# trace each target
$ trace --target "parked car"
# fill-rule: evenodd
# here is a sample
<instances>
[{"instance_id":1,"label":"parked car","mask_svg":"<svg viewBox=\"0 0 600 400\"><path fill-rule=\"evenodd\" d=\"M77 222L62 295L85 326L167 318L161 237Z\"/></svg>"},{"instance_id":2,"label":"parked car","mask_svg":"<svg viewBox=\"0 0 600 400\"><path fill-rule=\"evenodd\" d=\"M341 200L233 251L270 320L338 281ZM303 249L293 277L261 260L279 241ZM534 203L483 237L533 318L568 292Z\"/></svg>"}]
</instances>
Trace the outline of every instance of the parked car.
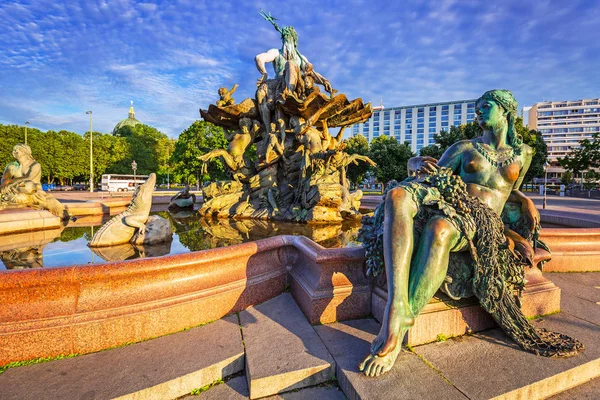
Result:
<instances>
[{"instance_id":1,"label":"parked car","mask_svg":"<svg viewBox=\"0 0 600 400\"><path fill-rule=\"evenodd\" d=\"M88 190L88 185L84 184L83 184L77 183L79 184L74 184L72 187L73 190L84 190L82 191Z\"/></svg>"},{"instance_id":2,"label":"parked car","mask_svg":"<svg viewBox=\"0 0 600 400\"><path fill-rule=\"evenodd\" d=\"M46 184L42 184L42 189L45 191L52 191L56 190L56 185L54 184L50 184L44 183Z\"/></svg>"},{"instance_id":3,"label":"parked car","mask_svg":"<svg viewBox=\"0 0 600 400\"><path fill-rule=\"evenodd\" d=\"M59 185L57 186L56 187L56 191L69 191L73 190L73 187L68 185Z\"/></svg>"}]
</instances>

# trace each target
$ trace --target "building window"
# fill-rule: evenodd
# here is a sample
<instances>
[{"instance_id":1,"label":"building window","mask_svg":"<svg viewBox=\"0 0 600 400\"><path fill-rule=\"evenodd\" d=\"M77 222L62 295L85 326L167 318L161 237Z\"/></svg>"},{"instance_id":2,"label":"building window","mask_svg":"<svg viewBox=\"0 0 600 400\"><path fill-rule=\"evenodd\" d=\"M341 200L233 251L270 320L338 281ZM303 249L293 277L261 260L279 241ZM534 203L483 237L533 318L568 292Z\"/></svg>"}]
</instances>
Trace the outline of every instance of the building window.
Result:
<instances>
[{"instance_id":1,"label":"building window","mask_svg":"<svg viewBox=\"0 0 600 400\"><path fill-rule=\"evenodd\" d=\"M449 109L449 105L443 105L442 107L442 111L448 111Z\"/></svg>"}]
</instances>

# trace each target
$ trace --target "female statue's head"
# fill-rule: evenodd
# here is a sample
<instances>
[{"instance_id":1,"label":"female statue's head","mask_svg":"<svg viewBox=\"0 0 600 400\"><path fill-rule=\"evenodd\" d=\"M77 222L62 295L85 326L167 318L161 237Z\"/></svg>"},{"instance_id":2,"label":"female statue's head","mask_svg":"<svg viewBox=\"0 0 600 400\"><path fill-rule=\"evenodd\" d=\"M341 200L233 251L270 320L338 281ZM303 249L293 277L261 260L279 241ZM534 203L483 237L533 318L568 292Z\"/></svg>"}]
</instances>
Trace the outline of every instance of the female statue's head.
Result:
<instances>
[{"instance_id":1,"label":"female statue's head","mask_svg":"<svg viewBox=\"0 0 600 400\"><path fill-rule=\"evenodd\" d=\"M14 146L12 154L17 159L21 158L18 156L21 155L25 156L30 159L33 159L31 149L28 145L22 144L18 144Z\"/></svg>"},{"instance_id":2,"label":"female statue's head","mask_svg":"<svg viewBox=\"0 0 600 400\"><path fill-rule=\"evenodd\" d=\"M495 130L500 129L507 124L507 142L514 148L521 148L522 144L522 139L517 133L514 126L517 115L518 105L511 92L507 90L496 89L485 92L476 102L476 111L478 115L478 122L482 129L488 129Z\"/></svg>"}]
</instances>

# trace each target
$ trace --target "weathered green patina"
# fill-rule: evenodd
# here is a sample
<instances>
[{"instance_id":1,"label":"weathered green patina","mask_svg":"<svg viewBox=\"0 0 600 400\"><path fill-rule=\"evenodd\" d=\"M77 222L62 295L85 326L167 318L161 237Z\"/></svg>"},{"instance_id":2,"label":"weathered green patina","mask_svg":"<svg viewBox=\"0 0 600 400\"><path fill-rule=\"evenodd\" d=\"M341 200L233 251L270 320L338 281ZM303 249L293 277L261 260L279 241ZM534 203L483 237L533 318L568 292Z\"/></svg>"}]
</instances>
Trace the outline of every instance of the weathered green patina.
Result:
<instances>
[{"instance_id":1,"label":"weathered green patina","mask_svg":"<svg viewBox=\"0 0 600 400\"><path fill-rule=\"evenodd\" d=\"M538 245L539 214L531 200L518 190L531 162L532 150L516 135L514 127L517 105L511 93L505 90L493 90L485 93L476 103L477 119L484 132L479 138L457 142L446 151L439 161L428 157L416 157L410 160L408 168L412 176L400 183L392 183L386 191L384 203L378 207L371 221L366 224L362 232L367 254L368 273L375 276L385 268L388 291L388 299L380 332L372 343L371 352L359 366L367 376L377 376L390 370L399 353L403 337L423 308L440 288L455 298L476 295L482 306L523 349L545 356L566 356L575 354L584 347L580 342L561 334L534 329L523 315L514 294L523 288L524 268L533 258L534 246ZM515 222L514 213L504 213L512 223L505 225L501 217L507 202L519 204L521 218Z\"/></svg>"}]
</instances>

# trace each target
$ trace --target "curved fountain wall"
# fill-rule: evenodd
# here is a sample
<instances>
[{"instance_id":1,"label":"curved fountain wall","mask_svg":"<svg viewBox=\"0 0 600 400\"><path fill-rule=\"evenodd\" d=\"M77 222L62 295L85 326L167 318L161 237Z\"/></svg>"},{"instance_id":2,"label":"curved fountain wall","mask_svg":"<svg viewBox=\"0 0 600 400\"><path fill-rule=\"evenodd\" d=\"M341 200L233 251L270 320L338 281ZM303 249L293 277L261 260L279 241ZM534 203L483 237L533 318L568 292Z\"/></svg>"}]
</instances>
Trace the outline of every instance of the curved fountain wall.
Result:
<instances>
[{"instance_id":1,"label":"curved fountain wall","mask_svg":"<svg viewBox=\"0 0 600 400\"><path fill-rule=\"evenodd\" d=\"M278 236L253 242L227 247L176 255L103 264L75 266L63 268L5 272L0 275L0 365L15 361L77 353L88 353L164 335L211 321L274 297L288 288L311 323L324 323L364 317L376 313L371 301L372 289L363 272L364 252L362 248L326 249L303 236ZM543 229L541 237L553 250L553 259L544 267L544 271L600 271L600 228L590 229ZM537 284L539 293L560 290L543 283ZM531 310L531 315L539 315L549 310Z\"/></svg>"}]
</instances>

